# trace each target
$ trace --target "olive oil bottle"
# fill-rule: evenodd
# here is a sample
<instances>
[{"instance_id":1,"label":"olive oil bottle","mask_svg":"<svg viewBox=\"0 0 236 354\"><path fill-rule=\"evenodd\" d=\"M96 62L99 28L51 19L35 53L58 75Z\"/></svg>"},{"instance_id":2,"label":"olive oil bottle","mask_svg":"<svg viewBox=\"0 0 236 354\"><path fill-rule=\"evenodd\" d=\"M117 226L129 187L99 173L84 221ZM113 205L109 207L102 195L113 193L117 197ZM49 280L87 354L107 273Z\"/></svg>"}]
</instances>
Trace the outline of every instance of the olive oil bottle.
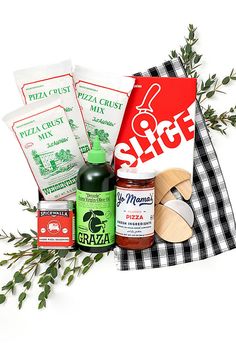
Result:
<instances>
[{"instance_id":1,"label":"olive oil bottle","mask_svg":"<svg viewBox=\"0 0 236 354\"><path fill-rule=\"evenodd\" d=\"M94 140L92 148L88 153L88 161L79 170L77 177L76 214L76 238L78 245L81 250L93 253L105 252L113 249L115 242L115 175L110 165L106 163L106 155L105 150L101 148L100 141L97 135Z\"/></svg>"}]
</instances>

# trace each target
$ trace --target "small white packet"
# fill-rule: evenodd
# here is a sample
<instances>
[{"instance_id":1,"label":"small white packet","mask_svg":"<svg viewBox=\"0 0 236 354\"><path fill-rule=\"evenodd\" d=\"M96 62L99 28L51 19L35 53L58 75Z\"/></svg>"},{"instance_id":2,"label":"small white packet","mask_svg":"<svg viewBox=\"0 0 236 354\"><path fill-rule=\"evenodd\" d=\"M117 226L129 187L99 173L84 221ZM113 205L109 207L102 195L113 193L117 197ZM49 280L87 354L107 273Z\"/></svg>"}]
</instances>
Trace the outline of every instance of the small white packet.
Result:
<instances>
[{"instance_id":1,"label":"small white packet","mask_svg":"<svg viewBox=\"0 0 236 354\"><path fill-rule=\"evenodd\" d=\"M89 137L92 141L96 134L98 135L102 146L107 151L107 159L110 163L113 157L114 149L116 143L126 107L129 97L135 83L135 79L130 77L117 76L95 72L80 66L75 66L74 78L77 95Z\"/></svg>"},{"instance_id":2,"label":"small white packet","mask_svg":"<svg viewBox=\"0 0 236 354\"><path fill-rule=\"evenodd\" d=\"M71 128L82 153L86 155L87 151L90 149L90 145L84 122L76 95L74 85L72 71L72 65L70 59L56 64L45 66L41 66L15 71L14 75L17 85L22 97L24 104L32 103L32 102L43 99L55 94L59 94L61 98L62 104L65 109Z\"/></svg>"},{"instance_id":3,"label":"small white packet","mask_svg":"<svg viewBox=\"0 0 236 354\"><path fill-rule=\"evenodd\" d=\"M29 104L6 115L3 119L7 126L12 130L22 149L40 191L46 200L57 200L72 194L76 191L76 180L78 170L84 162L82 155L74 137L59 96L53 96L42 101Z\"/></svg>"}]
</instances>

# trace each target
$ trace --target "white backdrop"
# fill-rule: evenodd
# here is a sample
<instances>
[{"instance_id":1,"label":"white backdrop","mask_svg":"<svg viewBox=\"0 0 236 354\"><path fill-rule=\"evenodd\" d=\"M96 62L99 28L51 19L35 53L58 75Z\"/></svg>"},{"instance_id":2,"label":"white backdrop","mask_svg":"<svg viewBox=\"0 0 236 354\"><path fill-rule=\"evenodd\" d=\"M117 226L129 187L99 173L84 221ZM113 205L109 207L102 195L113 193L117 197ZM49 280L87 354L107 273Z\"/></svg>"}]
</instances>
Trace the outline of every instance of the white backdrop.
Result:
<instances>
[{"instance_id":1,"label":"white backdrop","mask_svg":"<svg viewBox=\"0 0 236 354\"><path fill-rule=\"evenodd\" d=\"M47 310L37 311L37 287L22 309L18 312L16 298L10 298L5 305L0 307L0 353L8 351L12 353L68 353L72 352L91 353L147 353L152 352L167 353L232 353L235 348L235 330L236 250L208 260L170 268L143 271L121 272L116 271L112 254L104 259L83 277L79 279L69 288L64 285L56 285L55 292L48 301ZM130 74L158 64L168 59L168 52L182 44L188 22L198 26L200 35L199 52L204 54L203 77L216 72L223 77L236 65L235 24L235 12L234 1L215 2L165 1L111 1L107 0L93 1L18 1L9 0L0 4L1 19L0 24L1 41L0 74L0 117L21 105L21 99L16 87L12 71L40 64L53 63L70 57L74 63L93 68L125 74ZM37 190L27 165L16 143L5 126L0 121L1 181L0 226L7 231L26 230L30 226L35 228L35 217L22 212L17 202L23 197L35 203L37 199ZM236 141L236 129L230 128L226 137L213 133L213 141L221 163L233 206L236 212L236 197L234 168ZM214 100L214 105L222 111L236 104L236 83L226 95ZM10 273L0 267L0 283L3 284L10 279ZM8 244L0 241L0 256L13 248Z\"/></svg>"}]
</instances>

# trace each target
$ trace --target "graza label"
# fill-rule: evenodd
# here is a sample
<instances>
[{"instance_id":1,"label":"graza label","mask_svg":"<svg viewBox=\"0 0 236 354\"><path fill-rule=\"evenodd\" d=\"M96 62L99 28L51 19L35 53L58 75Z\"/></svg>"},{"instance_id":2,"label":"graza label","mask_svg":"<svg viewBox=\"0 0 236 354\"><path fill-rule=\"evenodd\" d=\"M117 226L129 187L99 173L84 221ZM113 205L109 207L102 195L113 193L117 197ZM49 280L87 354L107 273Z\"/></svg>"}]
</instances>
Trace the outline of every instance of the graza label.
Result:
<instances>
[{"instance_id":1,"label":"graza label","mask_svg":"<svg viewBox=\"0 0 236 354\"><path fill-rule=\"evenodd\" d=\"M154 188L145 188L145 190L138 189L136 190L128 188L117 187L116 192L116 233L118 236L131 237L146 237L154 234Z\"/></svg>"},{"instance_id":2,"label":"graza label","mask_svg":"<svg viewBox=\"0 0 236 354\"><path fill-rule=\"evenodd\" d=\"M90 247L103 247L111 245L115 243L114 211L115 195L115 191L101 192L88 192L77 190L77 195L76 199L77 205L77 243L80 245Z\"/></svg>"}]
</instances>

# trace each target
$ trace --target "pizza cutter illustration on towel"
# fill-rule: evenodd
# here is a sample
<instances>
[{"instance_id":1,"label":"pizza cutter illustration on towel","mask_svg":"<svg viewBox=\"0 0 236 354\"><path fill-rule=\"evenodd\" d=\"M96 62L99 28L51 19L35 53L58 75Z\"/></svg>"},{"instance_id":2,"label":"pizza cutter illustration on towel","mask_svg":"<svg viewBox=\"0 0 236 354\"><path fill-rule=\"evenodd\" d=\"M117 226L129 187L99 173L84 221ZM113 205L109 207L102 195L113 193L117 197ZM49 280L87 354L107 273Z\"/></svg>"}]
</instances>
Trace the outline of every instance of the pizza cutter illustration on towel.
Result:
<instances>
[{"instance_id":1,"label":"pizza cutter illustration on towel","mask_svg":"<svg viewBox=\"0 0 236 354\"><path fill-rule=\"evenodd\" d=\"M151 106L151 104L155 97L157 96L161 89L160 85L156 83L154 83L148 90L145 95L141 104L142 105L136 106L136 108L139 112L134 116L132 123L132 128L136 135L140 136L141 137L145 137L145 130L150 129L153 133L156 131L157 127L157 122L155 116L152 114L153 110Z\"/></svg>"}]
</instances>

